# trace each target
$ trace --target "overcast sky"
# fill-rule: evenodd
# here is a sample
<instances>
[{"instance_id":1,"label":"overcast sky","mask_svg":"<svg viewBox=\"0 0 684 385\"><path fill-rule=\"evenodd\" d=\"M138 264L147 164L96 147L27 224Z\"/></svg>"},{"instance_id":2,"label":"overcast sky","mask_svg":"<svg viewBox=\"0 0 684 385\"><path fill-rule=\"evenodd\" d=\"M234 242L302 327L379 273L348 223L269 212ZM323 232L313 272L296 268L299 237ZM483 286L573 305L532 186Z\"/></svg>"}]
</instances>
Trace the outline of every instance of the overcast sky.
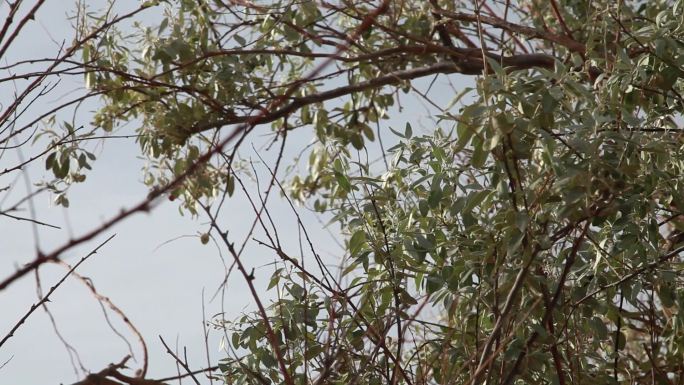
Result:
<instances>
[{"instance_id":1,"label":"overcast sky","mask_svg":"<svg viewBox=\"0 0 684 385\"><path fill-rule=\"evenodd\" d=\"M137 214L94 240L63 255L65 262L74 263L109 236L117 234L112 240L78 269L78 273L92 278L97 289L122 309L143 334L148 344L150 359L149 377L156 378L174 375L177 367L158 340L160 334L169 344L187 347L190 366L198 368L207 366L202 324L202 295L204 291L206 319L225 310L227 319L235 319L243 311L252 309L251 297L238 273L231 277L224 302L219 298L210 303L209 299L223 280L224 266L215 246L201 244L197 234L210 229L205 219L179 215L176 203L165 201L150 214ZM74 185L69 193L70 208L66 210L51 204L51 196L44 194L34 200L39 220L62 227L58 229L40 227L39 232L40 250L48 251L68 240L71 234L78 235L96 227L124 207L129 207L147 196L148 190L141 181L144 162L133 139L113 139L95 147L97 158L84 184ZM77 351L86 370L98 371L128 354L128 347L108 326L97 302L81 282L70 279L55 292L49 305L62 335ZM41 310L35 312L10 341L0 349L0 363L10 360L0 371L0 384L69 384L79 379L72 368L67 350L56 335L46 313ZM18 59L53 56L60 40L70 41L73 36L63 6L71 1L48 1L21 36L21 40L4 59L3 65ZM30 224L0 217L0 252L0 276L7 277L19 265L35 258L35 241ZM37 299L35 276L29 276L0 293L0 335L4 336ZM223 210L220 220L230 231L232 240L242 240L254 215L244 197L238 193ZM298 248L297 221L289 206L276 194L269 207L277 221L286 249L296 256ZM243 261L248 268L256 268L256 284L265 299L270 298L265 289L273 269L274 256L265 249L252 245L244 255ZM341 253L328 233L305 208L299 208L319 252L331 258ZM409 118L416 129L433 127L427 118L417 119L427 111L419 102L404 103L405 110L383 125L401 129ZM63 93L81 87L80 79L65 79L56 91L41 100L46 110L60 101ZM290 136L285 161L291 160L311 138L311 132L303 130ZM15 172L0 178L0 188L17 181L11 196L0 209L26 194L26 188ZM52 265L41 268L40 275L45 291L65 273L65 268ZM219 350L220 332L212 331L208 341L212 365L227 355ZM130 342L137 358L142 357L135 337L114 314L110 314L113 324ZM42 158L26 171L31 181L40 181L44 173ZM432 88L445 95L436 99L447 103L454 95L442 80ZM17 152L5 152L0 159L0 169L16 164ZM11 99L11 86L0 82L0 101L4 107ZM250 138L257 148L270 128L262 127ZM242 154L245 158L257 158L246 145ZM23 155L27 157L40 152L45 147L35 147ZM76 117L79 124L88 125L88 114ZM5 2L0 5L0 20L8 10ZM413 82L416 87L425 90L428 83ZM391 141L388 129L382 134L387 143ZM135 126L124 128L124 133L131 133ZM454 82L461 78L452 76Z\"/></svg>"}]
</instances>

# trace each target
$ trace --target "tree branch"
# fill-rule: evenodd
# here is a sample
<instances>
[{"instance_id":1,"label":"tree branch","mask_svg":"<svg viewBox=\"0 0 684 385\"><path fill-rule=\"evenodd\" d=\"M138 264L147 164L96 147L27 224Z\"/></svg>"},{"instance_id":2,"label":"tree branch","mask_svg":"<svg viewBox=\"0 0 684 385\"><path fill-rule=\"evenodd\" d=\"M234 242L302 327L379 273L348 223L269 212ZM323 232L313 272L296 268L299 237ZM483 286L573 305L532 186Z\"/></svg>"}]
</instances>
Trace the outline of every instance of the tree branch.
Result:
<instances>
[{"instance_id":1,"label":"tree branch","mask_svg":"<svg viewBox=\"0 0 684 385\"><path fill-rule=\"evenodd\" d=\"M460 56L460 60L456 62L446 61L427 66L397 71L365 81L302 97L296 98L290 103L275 111L259 116L241 116L219 120L190 128L189 133L193 134L229 125L252 122L256 125L269 123L286 116L307 105L326 101L361 91L400 83L400 82L437 74L449 74L458 73L470 75L480 74L485 66L481 57L476 55L481 55L481 49L472 49L456 48L449 50L444 50ZM515 69L525 69L537 67L546 68L553 68L555 58L545 54L525 54L509 56L503 56L489 52L486 56L503 63L504 67L511 67Z\"/></svg>"},{"instance_id":2,"label":"tree branch","mask_svg":"<svg viewBox=\"0 0 684 385\"><path fill-rule=\"evenodd\" d=\"M49 300L49 298L54 292L71 274L77 268L91 256L97 253L97 251L111 240L116 235L114 234L101 243L94 249L80 260L54 285L50 289L37 303L33 304L27 312L0 341L0 347L10 339L19 328L35 310Z\"/></svg>"},{"instance_id":3,"label":"tree branch","mask_svg":"<svg viewBox=\"0 0 684 385\"><path fill-rule=\"evenodd\" d=\"M529 38L537 38L561 45L573 52L583 54L587 51L585 45L575 40L568 36L561 36L534 28L513 23L494 17L479 15L479 22L515 33L523 34ZM473 23L478 21L478 15L459 12L454 12L442 10L437 11L444 16L451 19Z\"/></svg>"}]
</instances>

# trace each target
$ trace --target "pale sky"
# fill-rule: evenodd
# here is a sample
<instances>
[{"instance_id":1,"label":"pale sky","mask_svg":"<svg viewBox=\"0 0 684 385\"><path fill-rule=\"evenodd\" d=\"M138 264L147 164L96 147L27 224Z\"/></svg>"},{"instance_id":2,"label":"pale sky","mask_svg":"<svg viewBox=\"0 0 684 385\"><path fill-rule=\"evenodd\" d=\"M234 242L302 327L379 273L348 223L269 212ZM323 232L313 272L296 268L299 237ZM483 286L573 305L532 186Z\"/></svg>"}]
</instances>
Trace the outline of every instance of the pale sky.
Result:
<instances>
[{"instance_id":1,"label":"pale sky","mask_svg":"<svg viewBox=\"0 0 684 385\"><path fill-rule=\"evenodd\" d=\"M148 345L150 359L149 378L169 377L176 373L176 363L165 351L158 338L159 334L170 344L186 347L190 365L194 370L207 366L202 325L202 291L207 302L225 276L223 266L215 246L201 244L197 235L209 229L206 219L179 215L176 204L165 201L150 214L137 214L83 246L72 250L62 257L67 262L74 263L103 240L115 233L115 238L79 268L78 272L93 279L96 288L122 309L142 333ZM129 207L144 198L148 191L141 181L143 164L138 145L131 139L115 139L95 148L97 157L85 183L72 186L69 195L71 205L68 210L52 205L48 193L34 199L39 220L59 226L62 230L40 227L40 249L48 251L69 239L69 227L76 236L96 227L124 207ZM86 369L96 371L122 359L128 352L127 346L107 325L97 302L82 283L70 277L55 293L49 305L62 335L77 350ZM0 384L69 384L83 378L74 373L66 350L54 332L45 311L37 310L0 351L0 364L10 360L0 371ZM46 36L70 41L72 34L63 7L71 1L48 1L21 36L21 40L3 60L2 66L17 59L53 56L58 46ZM30 224L0 216L0 277L7 277L19 265L35 258L35 243ZM34 276L28 276L0 293L0 339L13 326L37 299ZM224 304L218 299L204 305L206 318L225 310L227 320L235 319L244 311L253 309L250 295L237 271L231 276ZM233 240L241 240L255 215L240 192L228 201L219 220L229 229ZM289 206L275 193L269 206L280 227L281 240L293 256L298 253L297 224ZM271 293L265 291L273 266L274 256L266 249L251 245L242 259L248 268L256 268L256 284L266 304ZM319 252L325 256L341 255L330 236L306 209L299 208ZM416 116L426 115L426 109L417 102L404 103L405 110L384 124L401 130L409 118L418 133L421 127L432 128L430 121ZM289 136L285 164L311 139L311 131L301 130ZM41 100L45 103L34 111L56 105L62 93L83 86L74 79L65 79L56 91ZM65 273L65 269L50 264L40 269L43 287L46 291ZM220 331L211 331L208 343L212 366L227 355L219 349ZM138 359L142 357L136 339L111 311L110 316L118 330L128 338ZM455 95L443 82L437 82L431 94L444 93L444 98L435 97L445 104ZM30 179L35 182L44 174L44 159L40 159L28 169ZM18 179L16 188L1 209L23 196L26 192L22 179ZM17 153L9 151L0 156L0 170L16 164ZM4 107L12 96L11 84L0 82L0 102ZM259 147L270 127L261 127L251 139L255 146ZM0 178L0 187L10 184L19 174L14 173ZM257 159L248 143L243 147L242 156ZM29 156L45 149L40 143L23 155ZM391 133L386 129L382 134L386 145L391 142ZM424 91L430 80L412 84ZM8 10L5 2L0 5L0 20ZM450 76L453 83L464 84L460 76ZM88 116L84 114L78 123L88 125ZM131 362L130 366L137 369L140 363ZM272 158L276 151L271 151L266 158Z\"/></svg>"}]
</instances>

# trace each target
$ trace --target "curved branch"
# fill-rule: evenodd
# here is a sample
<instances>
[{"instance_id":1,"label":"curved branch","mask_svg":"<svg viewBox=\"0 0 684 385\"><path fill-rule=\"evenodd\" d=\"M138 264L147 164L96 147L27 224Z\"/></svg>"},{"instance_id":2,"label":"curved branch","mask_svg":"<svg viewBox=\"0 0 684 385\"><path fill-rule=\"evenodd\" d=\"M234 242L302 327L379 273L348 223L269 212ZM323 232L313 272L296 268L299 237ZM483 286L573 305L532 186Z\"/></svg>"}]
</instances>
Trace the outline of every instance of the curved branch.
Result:
<instances>
[{"instance_id":1,"label":"curved branch","mask_svg":"<svg viewBox=\"0 0 684 385\"><path fill-rule=\"evenodd\" d=\"M561 45L574 52L583 54L587 51L585 45L567 36L563 36L540 30L534 28L513 23L494 17L479 15L479 22L509 31L527 36L529 38L537 38ZM459 12L453 12L442 10L437 10L441 15L445 17L460 21L471 22L478 22L478 15Z\"/></svg>"},{"instance_id":2,"label":"curved branch","mask_svg":"<svg viewBox=\"0 0 684 385\"><path fill-rule=\"evenodd\" d=\"M437 74L450 74L457 73L469 75L480 74L485 66L481 57L476 55L481 55L481 49L468 49L456 48L451 51L459 55L460 60L456 62L448 61L439 62L428 66L396 71L365 81L302 97L296 98L290 103L272 112L256 117L252 115L232 117L191 127L189 133L194 134L223 126L251 122L255 125L266 124L282 118L307 105L326 101L357 92L389 85L397 84L403 81L415 79ZM555 58L545 54L525 54L509 56L502 56L489 52L487 56L503 63L504 67L508 67L516 70L533 68L537 67L544 68L553 68Z\"/></svg>"}]
</instances>

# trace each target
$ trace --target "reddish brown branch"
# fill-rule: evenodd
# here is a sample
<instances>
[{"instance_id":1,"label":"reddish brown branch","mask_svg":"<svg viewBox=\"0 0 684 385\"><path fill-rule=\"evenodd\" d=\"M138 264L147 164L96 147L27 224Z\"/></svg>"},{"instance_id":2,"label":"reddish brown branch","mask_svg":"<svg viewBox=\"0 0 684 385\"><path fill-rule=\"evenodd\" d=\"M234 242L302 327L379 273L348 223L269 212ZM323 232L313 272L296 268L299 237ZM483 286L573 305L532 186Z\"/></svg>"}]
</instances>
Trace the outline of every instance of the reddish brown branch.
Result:
<instances>
[{"instance_id":1,"label":"reddish brown branch","mask_svg":"<svg viewBox=\"0 0 684 385\"><path fill-rule=\"evenodd\" d=\"M436 74L450 74L454 73L469 74L480 74L485 66L481 57L477 56L482 52L478 49L461 49L457 48L452 51L459 56L460 60L456 62L441 62L428 66L397 71L362 82L298 98L281 108L270 113L257 116L241 116L220 120L190 128L192 134L229 125L238 124L250 121L257 125L269 123L286 116L307 105L323 102L364 90L382 87L388 85L394 85L405 81ZM503 63L504 67L509 67L515 69L524 69L537 67L546 68L553 68L555 58L544 54L527 54L502 57L492 53L487 53L488 57Z\"/></svg>"},{"instance_id":2,"label":"reddish brown branch","mask_svg":"<svg viewBox=\"0 0 684 385\"><path fill-rule=\"evenodd\" d=\"M519 33L531 38L537 38L561 45L574 52L584 54L587 48L581 43L567 36L562 36L530 27L512 23L496 17L479 15L479 20L481 23L504 29L514 33ZM472 14L440 10L439 12L446 17L456 20L474 23L478 21L478 15Z\"/></svg>"},{"instance_id":3,"label":"reddish brown branch","mask_svg":"<svg viewBox=\"0 0 684 385\"><path fill-rule=\"evenodd\" d=\"M123 374L119 371L127 368L125 364L132 357L126 356L122 361L116 364L111 364L106 368L98 372L89 374L86 378L71 385L120 385L124 384L129 385L167 385L167 381L179 379L193 375L217 370L218 366L209 367L193 371L187 374L178 376L174 376L161 379L148 379L137 377L131 377Z\"/></svg>"},{"instance_id":4,"label":"reddish brown branch","mask_svg":"<svg viewBox=\"0 0 684 385\"><path fill-rule=\"evenodd\" d=\"M200 385L199 381L197 379L194 375L192 370L190 370L190 369L186 362L182 360L173 352L160 335L159 338L160 339L168 354L172 356L178 364L182 366L186 371L188 375L192 378L196 385Z\"/></svg>"},{"instance_id":5,"label":"reddish brown branch","mask_svg":"<svg viewBox=\"0 0 684 385\"><path fill-rule=\"evenodd\" d=\"M83 379L71 385L120 385L124 384L131 385L168 385L160 380L156 380L134 377L130 377L120 373L120 370L126 368L126 362L132 357L126 356L122 361L116 364L111 364L106 368L98 372L90 374ZM110 378L113 378L121 382L114 381Z\"/></svg>"},{"instance_id":6,"label":"reddish brown branch","mask_svg":"<svg viewBox=\"0 0 684 385\"><path fill-rule=\"evenodd\" d=\"M21 3L15 1L9 5L10 9L3 24L3 26L0 30L0 42L2 42L9 28L12 23Z\"/></svg>"},{"instance_id":7,"label":"reddish brown branch","mask_svg":"<svg viewBox=\"0 0 684 385\"><path fill-rule=\"evenodd\" d=\"M571 269L574 264L579 249L582 244L591 222L587 220L582 228L581 232L574 242L571 251L566 259L564 268L558 280L557 287L553 295L548 303L543 317L541 323L543 325L547 324L551 318L559 299ZM508 374L502 383L504 385L510 384L516 377L519 371L520 365L539 336L539 332L535 330L528 338L526 342L525 347L519 354ZM561 376L562 372L557 374Z\"/></svg>"},{"instance_id":8,"label":"reddish brown branch","mask_svg":"<svg viewBox=\"0 0 684 385\"><path fill-rule=\"evenodd\" d=\"M96 299L102 304L106 304L110 309L116 313L136 337L140 344L143 354L143 365L139 376L144 378L147 372L149 359L148 358L148 351L147 346L141 333L140 332L121 309L112 302L109 298L102 295L97 291L91 279L88 278L81 275L76 272L72 272L73 275L85 285L86 285ZM67 268L71 268L71 266L62 261L57 261L55 262ZM105 311L105 317L107 317L107 313ZM116 330L113 331L120 335Z\"/></svg>"},{"instance_id":9,"label":"reddish brown branch","mask_svg":"<svg viewBox=\"0 0 684 385\"><path fill-rule=\"evenodd\" d=\"M0 50L0 58L3 57L6 52L17 37L21 31L30 20L35 20L35 14L45 2L45 0L38 0L35 4L30 10L21 20L18 25L12 33L8 38L8 39ZM11 7L10 16L9 15L6 21L11 22L13 15L18 7L19 3L18 1L14 6L9 6ZM3 38L6 31L7 30L3 30L2 32ZM9 27L9 22L4 25Z\"/></svg>"},{"instance_id":10,"label":"reddish brown branch","mask_svg":"<svg viewBox=\"0 0 684 385\"><path fill-rule=\"evenodd\" d=\"M10 339L19 328L37 308L49 301L49 298L64 281L84 262L93 255L97 253L97 251L111 240L116 235L112 235L105 240L89 253L80 260L54 285L50 289L37 303L33 304L27 312L0 341L0 348L8 340Z\"/></svg>"},{"instance_id":11,"label":"reddish brown branch","mask_svg":"<svg viewBox=\"0 0 684 385\"><path fill-rule=\"evenodd\" d=\"M550 0L550 3L554 14L568 38L574 40L572 34L559 10L556 0Z\"/></svg>"}]
</instances>

